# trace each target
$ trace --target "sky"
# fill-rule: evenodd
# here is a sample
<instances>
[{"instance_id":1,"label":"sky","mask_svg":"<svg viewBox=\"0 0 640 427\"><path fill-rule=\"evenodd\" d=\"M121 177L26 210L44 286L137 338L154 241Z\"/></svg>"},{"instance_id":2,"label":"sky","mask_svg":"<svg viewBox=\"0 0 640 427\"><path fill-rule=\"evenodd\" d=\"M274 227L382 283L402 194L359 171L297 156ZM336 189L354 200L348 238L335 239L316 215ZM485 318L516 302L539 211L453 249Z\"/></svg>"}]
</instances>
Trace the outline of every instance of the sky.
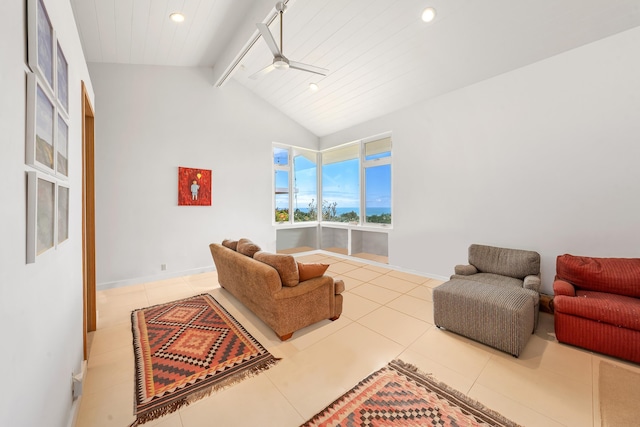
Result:
<instances>
[{"instance_id":1,"label":"sky","mask_svg":"<svg viewBox=\"0 0 640 427\"><path fill-rule=\"evenodd\" d=\"M338 208L354 208L359 211L360 184L359 179L359 158L326 165L322 168L322 179L323 199L331 203L336 202ZM293 208L307 209L309 203L313 200L317 202L316 183L316 165L304 156L300 155L294 157L294 185L298 190L294 197ZM386 165L366 168L366 192L367 208L391 208L391 165ZM276 188L288 188L288 173L283 171L276 171ZM276 195L276 207L280 209L287 208L287 195ZM286 149L283 154L276 150L274 159L277 163L286 164Z\"/></svg>"}]
</instances>

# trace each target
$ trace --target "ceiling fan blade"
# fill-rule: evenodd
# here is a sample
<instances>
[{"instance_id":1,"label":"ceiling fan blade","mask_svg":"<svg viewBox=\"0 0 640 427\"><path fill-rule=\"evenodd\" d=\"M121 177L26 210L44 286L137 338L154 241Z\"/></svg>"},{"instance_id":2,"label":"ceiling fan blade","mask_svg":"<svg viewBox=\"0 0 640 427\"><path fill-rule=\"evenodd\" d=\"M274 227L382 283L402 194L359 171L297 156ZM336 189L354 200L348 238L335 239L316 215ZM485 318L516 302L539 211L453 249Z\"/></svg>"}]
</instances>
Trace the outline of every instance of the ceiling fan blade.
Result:
<instances>
[{"instance_id":1,"label":"ceiling fan blade","mask_svg":"<svg viewBox=\"0 0 640 427\"><path fill-rule=\"evenodd\" d=\"M305 71L325 76L328 74L329 70L311 65L301 63L293 61L289 61L289 68L297 69L298 70Z\"/></svg>"},{"instance_id":2,"label":"ceiling fan blade","mask_svg":"<svg viewBox=\"0 0 640 427\"><path fill-rule=\"evenodd\" d=\"M275 69L275 65L271 64L266 67L249 76L249 80L250 79L254 80L270 72Z\"/></svg>"},{"instance_id":3,"label":"ceiling fan blade","mask_svg":"<svg viewBox=\"0 0 640 427\"><path fill-rule=\"evenodd\" d=\"M278 47L276 42L267 25L263 23L257 23L256 25L268 47L271 51L274 57L283 55Z\"/></svg>"}]
</instances>

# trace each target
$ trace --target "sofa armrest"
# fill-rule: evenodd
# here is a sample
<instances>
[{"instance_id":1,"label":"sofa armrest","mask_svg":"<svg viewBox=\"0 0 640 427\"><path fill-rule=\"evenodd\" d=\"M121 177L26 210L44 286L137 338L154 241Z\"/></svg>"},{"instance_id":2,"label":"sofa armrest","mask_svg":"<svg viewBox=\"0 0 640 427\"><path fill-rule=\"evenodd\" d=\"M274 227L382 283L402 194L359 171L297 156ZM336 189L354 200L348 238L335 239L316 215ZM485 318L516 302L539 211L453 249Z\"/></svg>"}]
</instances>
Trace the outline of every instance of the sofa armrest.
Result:
<instances>
[{"instance_id":1,"label":"sofa armrest","mask_svg":"<svg viewBox=\"0 0 640 427\"><path fill-rule=\"evenodd\" d=\"M570 283L566 281L562 280L556 279L553 284L554 296L563 295L572 297L576 296L575 287Z\"/></svg>"},{"instance_id":2,"label":"sofa armrest","mask_svg":"<svg viewBox=\"0 0 640 427\"><path fill-rule=\"evenodd\" d=\"M283 287L277 292L273 294L276 300L280 300L290 298L296 298L302 295L312 292L316 289L322 287L334 287L334 278L324 275L322 276L310 279L300 282L296 287Z\"/></svg>"},{"instance_id":3,"label":"sofa armrest","mask_svg":"<svg viewBox=\"0 0 640 427\"><path fill-rule=\"evenodd\" d=\"M345 285L343 280L341 279L334 279L334 295L338 295L345 291Z\"/></svg>"},{"instance_id":4,"label":"sofa armrest","mask_svg":"<svg viewBox=\"0 0 640 427\"><path fill-rule=\"evenodd\" d=\"M477 274L478 270L475 266L471 265L457 265L454 267L454 271L456 275L471 276L469 275Z\"/></svg>"},{"instance_id":5,"label":"sofa armrest","mask_svg":"<svg viewBox=\"0 0 640 427\"><path fill-rule=\"evenodd\" d=\"M524 288L533 290L534 291L539 293L541 285L541 279L540 279L539 275L529 275L524 278L523 285Z\"/></svg>"}]
</instances>

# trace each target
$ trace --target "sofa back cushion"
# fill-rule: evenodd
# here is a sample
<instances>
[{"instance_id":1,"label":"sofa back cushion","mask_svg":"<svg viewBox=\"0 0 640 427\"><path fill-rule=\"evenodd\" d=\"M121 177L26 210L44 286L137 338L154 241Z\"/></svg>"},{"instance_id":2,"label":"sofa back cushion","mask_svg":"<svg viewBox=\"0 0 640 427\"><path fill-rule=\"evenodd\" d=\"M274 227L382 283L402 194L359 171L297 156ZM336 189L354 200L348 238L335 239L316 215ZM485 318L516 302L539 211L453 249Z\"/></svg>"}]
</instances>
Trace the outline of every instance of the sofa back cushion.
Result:
<instances>
[{"instance_id":1,"label":"sofa back cushion","mask_svg":"<svg viewBox=\"0 0 640 427\"><path fill-rule=\"evenodd\" d=\"M261 248L250 240L245 238L238 239L237 248L237 252L250 257L253 257L255 253L261 250Z\"/></svg>"},{"instance_id":2,"label":"sofa back cushion","mask_svg":"<svg viewBox=\"0 0 640 427\"><path fill-rule=\"evenodd\" d=\"M276 269L281 279L282 285L292 287L298 285L299 281L297 262L293 256L284 254L276 254L260 251L253 255L254 259L269 265Z\"/></svg>"},{"instance_id":3,"label":"sofa back cushion","mask_svg":"<svg viewBox=\"0 0 640 427\"><path fill-rule=\"evenodd\" d=\"M469 248L469 263L477 268L480 272L489 273L512 277L522 280L528 275L536 275L540 273L540 256L537 252L524 250L504 248L473 244Z\"/></svg>"},{"instance_id":4,"label":"sofa back cushion","mask_svg":"<svg viewBox=\"0 0 640 427\"><path fill-rule=\"evenodd\" d=\"M557 257L556 268L556 274L558 279L564 280L582 289L622 295L633 297L640 297L640 258L600 258L577 256L566 254Z\"/></svg>"},{"instance_id":5,"label":"sofa back cushion","mask_svg":"<svg viewBox=\"0 0 640 427\"><path fill-rule=\"evenodd\" d=\"M237 251L237 249L238 241L235 240L225 239L222 241L222 245L226 247L235 251Z\"/></svg>"},{"instance_id":6,"label":"sofa back cushion","mask_svg":"<svg viewBox=\"0 0 640 427\"><path fill-rule=\"evenodd\" d=\"M305 281L314 278L323 276L325 272L328 268L330 264L316 263L304 263L298 262L299 281Z\"/></svg>"}]
</instances>

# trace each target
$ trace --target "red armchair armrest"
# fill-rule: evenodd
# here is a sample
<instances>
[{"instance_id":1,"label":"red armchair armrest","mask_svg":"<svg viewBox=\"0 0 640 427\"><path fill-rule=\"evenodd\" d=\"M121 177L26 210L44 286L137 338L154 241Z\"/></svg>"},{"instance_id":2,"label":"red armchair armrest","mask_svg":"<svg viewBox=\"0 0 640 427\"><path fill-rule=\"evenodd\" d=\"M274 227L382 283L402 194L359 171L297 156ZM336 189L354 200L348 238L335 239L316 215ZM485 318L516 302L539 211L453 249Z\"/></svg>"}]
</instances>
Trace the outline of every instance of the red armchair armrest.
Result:
<instances>
[{"instance_id":1,"label":"red armchair armrest","mask_svg":"<svg viewBox=\"0 0 640 427\"><path fill-rule=\"evenodd\" d=\"M556 296L563 295L572 297L576 296L575 287L570 283L564 280L556 279L553 284L554 295Z\"/></svg>"}]
</instances>

